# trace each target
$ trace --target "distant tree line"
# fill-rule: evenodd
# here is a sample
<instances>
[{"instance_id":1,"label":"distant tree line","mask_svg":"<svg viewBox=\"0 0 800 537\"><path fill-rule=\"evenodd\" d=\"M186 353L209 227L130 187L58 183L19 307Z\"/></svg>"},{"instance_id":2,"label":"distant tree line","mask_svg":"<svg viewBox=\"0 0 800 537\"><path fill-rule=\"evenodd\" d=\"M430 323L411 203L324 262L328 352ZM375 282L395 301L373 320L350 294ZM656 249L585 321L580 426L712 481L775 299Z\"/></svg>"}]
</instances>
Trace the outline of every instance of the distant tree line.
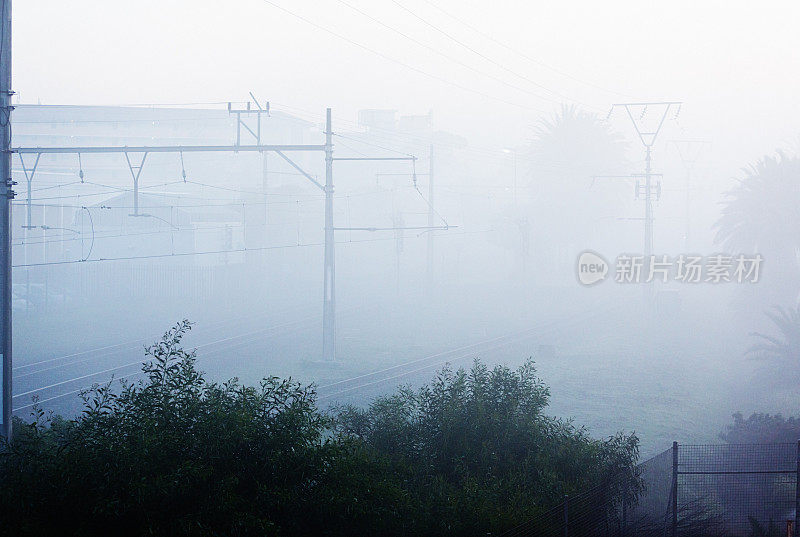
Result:
<instances>
[{"instance_id":1,"label":"distant tree line","mask_svg":"<svg viewBox=\"0 0 800 537\"><path fill-rule=\"evenodd\" d=\"M76 419L51 418L37 408L32 424L17 420L14 441L0 448L0 535L28 536L69 535L253 536L281 535L495 535L541 513L564 496L605 481L633 491L638 486L634 464L639 452L637 436L621 434L601 442L569 422L544 415L550 393L529 362L516 370L498 366L490 369L477 360L469 371L443 369L430 384L418 390L404 389L377 399L367 408L346 406L324 413L316 408L314 387L272 377L251 388L232 380L221 385L207 381L195 366L195 353L183 350L181 340L191 325L185 320L166 333L162 341L147 349L143 382L98 386L84 395L85 409Z\"/></svg>"},{"instance_id":2,"label":"distant tree line","mask_svg":"<svg viewBox=\"0 0 800 537\"><path fill-rule=\"evenodd\" d=\"M785 418L782 414L752 413L747 419L740 411L733 415L733 422L726 426L725 431L720 434L720 439L728 443L736 444L771 443L792 443L800 440L800 418L790 416Z\"/></svg>"}]
</instances>

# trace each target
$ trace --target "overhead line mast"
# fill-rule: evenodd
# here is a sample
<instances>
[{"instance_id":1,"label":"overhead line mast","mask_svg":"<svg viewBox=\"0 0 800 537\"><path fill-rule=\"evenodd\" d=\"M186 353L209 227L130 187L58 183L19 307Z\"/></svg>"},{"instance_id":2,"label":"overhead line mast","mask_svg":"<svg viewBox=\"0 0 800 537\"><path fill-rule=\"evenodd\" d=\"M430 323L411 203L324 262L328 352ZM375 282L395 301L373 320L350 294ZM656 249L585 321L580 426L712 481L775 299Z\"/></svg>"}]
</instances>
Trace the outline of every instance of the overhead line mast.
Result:
<instances>
[{"instance_id":1,"label":"overhead line mast","mask_svg":"<svg viewBox=\"0 0 800 537\"><path fill-rule=\"evenodd\" d=\"M2 179L0 183L0 307L2 314L0 321L0 364L2 383L0 394L2 401L2 414L0 414L0 434L7 439L11 439L12 431L12 263L11 240L11 202L15 195L13 188L14 184L11 171L11 114L13 109L11 98L14 93L11 88L11 49L12 45L11 34L11 8L12 0L2 0L0 15L0 173Z\"/></svg>"},{"instance_id":2,"label":"overhead line mast","mask_svg":"<svg viewBox=\"0 0 800 537\"><path fill-rule=\"evenodd\" d=\"M673 106L678 107L676 114L680 112L682 102L674 101L621 103L613 104L609 113L609 117L615 108L624 108L641 142L645 148L644 197L645 205L644 228L644 258L649 268L649 261L653 251L653 226L654 222L653 211L653 190L652 180L653 176L651 162L651 150L660 132L666 118ZM650 107L659 107L662 111L655 128L647 131L641 129L631 110L632 107L642 107L642 118Z\"/></svg>"},{"instance_id":3,"label":"overhead line mast","mask_svg":"<svg viewBox=\"0 0 800 537\"><path fill-rule=\"evenodd\" d=\"M380 231L399 228L364 227L356 228L338 228L334 226L333 215L334 188L333 175L333 161L417 161L414 155L391 157L333 157L333 151L331 109L326 110L325 144L266 145L261 143L261 129L260 124L253 130L240 118L241 114L257 113L259 120L262 113L269 114L268 110L258 105L258 109L231 110L237 117L237 142L233 145L124 146L27 147L9 148L8 157L17 152L22 160L25 154L35 155L37 160L44 154L88 154L111 153L124 154L133 180L134 216L139 216L138 209L139 179L142 173L147 155L151 153L179 153L182 159L183 153L200 152L258 152L263 154L273 152L284 160L301 175L325 194L324 256L323 325L322 358L326 361L336 360L335 343L335 318L336 314L335 283L335 232L344 230L351 231ZM286 154L304 151L324 151L326 172L325 183L321 183ZM241 144L241 126L253 137L255 144ZM23 162L29 184L33 181L36 171L36 166L30 169ZM448 229L455 226L431 226L415 226L409 229ZM141 155L141 160L131 160L130 154ZM11 394L9 377L8 391L9 399ZM10 258L7 265L10 272Z\"/></svg>"}]
</instances>

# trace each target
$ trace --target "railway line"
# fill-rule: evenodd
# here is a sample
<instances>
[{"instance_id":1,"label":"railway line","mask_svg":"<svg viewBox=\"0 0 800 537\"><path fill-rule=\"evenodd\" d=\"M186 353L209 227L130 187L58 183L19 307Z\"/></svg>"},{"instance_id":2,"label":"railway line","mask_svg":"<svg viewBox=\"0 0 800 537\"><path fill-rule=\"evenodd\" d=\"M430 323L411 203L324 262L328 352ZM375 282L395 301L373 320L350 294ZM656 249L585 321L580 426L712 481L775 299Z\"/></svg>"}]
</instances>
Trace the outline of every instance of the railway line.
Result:
<instances>
[{"instance_id":1,"label":"railway line","mask_svg":"<svg viewBox=\"0 0 800 537\"><path fill-rule=\"evenodd\" d=\"M616 309L612 307L595 310L575 315L566 315L540 323L533 327L490 338L453 349L433 354L392 366L327 384L318 386L318 402L329 405L341 400L346 400L355 395L373 392L378 388L402 379L410 380L437 367L477 357L484 353L527 341L546 335L550 336L565 332L607 314Z\"/></svg>"},{"instance_id":2,"label":"railway line","mask_svg":"<svg viewBox=\"0 0 800 537\"><path fill-rule=\"evenodd\" d=\"M328 406L341 402L351 402L362 397L372 396L404 382L411 383L427 380L431 371L446 364L454 364L479 357L487 353L543 337L557 337L606 315L616 308L603 308L572 315L559 315L530 327L485 339L347 378L319 385L317 389L319 406ZM15 370L20 392L14 393L15 413L23 412L37 403L43 405L76 396L96 383L133 378L141 374L143 340L139 339L119 344L104 346L22 364ZM313 328L319 319L319 313L309 314L307 310L285 311L275 317L286 317L306 313L295 319L262 326L264 317L230 318L204 326L203 334L211 334L191 348L198 350L198 363L215 359L218 367L223 353L232 354L239 349L254 345L266 338L289 335ZM230 334L230 324L239 328L239 333L220 337L220 330ZM340 312L345 316L364 311L362 307Z\"/></svg>"},{"instance_id":3,"label":"railway line","mask_svg":"<svg viewBox=\"0 0 800 537\"><path fill-rule=\"evenodd\" d=\"M22 403L14 408L15 413L33 407L32 396L38 396L38 403L42 404L78 394L97 382L106 382L112 374L118 380L135 376L141 373L139 369L145 358L142 352L143 346L159 338L155 337L146 341L139 339L115 345L105 346L42 360L21 365L22 373L15 376L15 380L24 380L16 385L18 390L13 399ZM215 335L191 347L203 351L197 358L202 359L249 345L263 338L312 328L319 319L319 313L308 315L309 307L300 312L287 310L280 316L288 316L306 313L298 319L276 323L247 330L241 333L222 337ZM240 322L240 318L225 320L211 325L214 329L205 333L218 334L220 330L229 333L225 325ZM264 321L264 317L248 316L248 327ZM73 388L73 384L94 379L92 383ZM70 374L64 376L63 371L68 368L74 368ZM135 371L117 375L135 367ZM29 370L38 365L39 369Z\"/></svg>"}]
</instances>

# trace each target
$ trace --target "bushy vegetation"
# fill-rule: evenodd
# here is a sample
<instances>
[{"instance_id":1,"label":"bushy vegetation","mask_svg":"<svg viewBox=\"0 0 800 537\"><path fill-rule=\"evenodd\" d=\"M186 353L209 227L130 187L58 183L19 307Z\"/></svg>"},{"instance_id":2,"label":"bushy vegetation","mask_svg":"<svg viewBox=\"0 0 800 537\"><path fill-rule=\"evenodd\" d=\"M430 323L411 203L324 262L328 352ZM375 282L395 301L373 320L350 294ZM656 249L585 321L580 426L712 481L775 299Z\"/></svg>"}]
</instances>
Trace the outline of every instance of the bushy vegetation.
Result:
<instances>
[{"instance_id":1,"label":"bushy vegetation","mask_svg":"<svg viewBox=\"0 0 800 537\"><path fill-rule=\"evenodd\" d=\"M800 440L800 419L793 417L785 417L780 414L753 413L746 419L740 411L733 415L733 423L729 424L724 432L719 435L721 439L729 443L792 443Z\"/></svg>"},{"instance_id":2,"label":"bushy vegetation","mask_svg":"<svg viewBox=\"0 0 800 537\"><path fill-rule=\"evenodd\" d=\"M314 387L272 377L255 387L241 386L235 379L221 385L207 381L195 367L195 354L182 349L181 340L191 325L184 321L165 334L161 342L148 349L144 382L98 386L85 395L85 411L74 419L49 418L38 409L31 424L17 420L14 440L0 451L0 535L81 535L483 535L509 529L558 501L563 495L602 482L613 483L616 491L636 491L634 463L638 453L636 436L619 435L605 441L594 440L572 424L543 415L549 395L530 362L516 371L476 363L470 371L443 369L431 384L415 392L407 388L374 401L368 408L342 407L325 414L316 408Z\"/></svg>"}]
</instances>

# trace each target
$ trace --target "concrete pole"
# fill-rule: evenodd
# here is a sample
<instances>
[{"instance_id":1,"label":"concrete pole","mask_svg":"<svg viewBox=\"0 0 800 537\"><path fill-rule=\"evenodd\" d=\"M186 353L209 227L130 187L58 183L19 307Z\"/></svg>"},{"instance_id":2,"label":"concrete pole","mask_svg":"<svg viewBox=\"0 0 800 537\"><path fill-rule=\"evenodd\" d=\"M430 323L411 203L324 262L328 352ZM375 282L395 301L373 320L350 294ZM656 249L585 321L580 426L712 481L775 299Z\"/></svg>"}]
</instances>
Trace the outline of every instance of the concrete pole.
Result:
<instances>
[{"instance_id":1,"label":"concrete pole","mask_svg":"<svg viewBox=\"0 0 800 537\"><path fill-rule=\"evenodd\" d=\"M434 148L431 143L429 150L429 176L428 199L428 203L427 224L429 228L433 227L435 219L434 208ZM427 259L426 282L429 297L433 293L435 285L434 277L434 233L432 229L429 229L427 233Z\"/></svg>"},{"instance_id":2,"label":"concrete pole","mask_svg":"<svg viewBox=\"0 0 800 537\"><path fill-rule=\"evenodd\" d=\"M268 181L269 174L268 173L268 153L263 151L262 156L262 196L264 204L264 225L267 226L268 224L268 190L269 186Z\"/></svg>"},{"instance_id":3,"label":"concrete pole","mask_svg":"<svg viewBox=\"0 0 800 537\"><path fill-rule=\"evenodd\" d=\"M672 453L673 457L672 472L672 499L671 512L672 516L670 537L676 537L678 528L678 469L679 457L678 452L679 446L676 440L673 444Z\"/></svg>"},{"instance_id":4,"label":"concrete pole","mask_svg":"<svg viewBox=\"0 0 800 537\"><path fill-rule=\"evenodd\" d=\"M0 434L6 438L11 438L12 432L12 299L11 205L11 201L14 195L11 168L11 117L12 109L11 98L13 94L11 88L11 8L12 0L3 0L0 15L0 145L1 149L0 158L0 190L0 255L0 307L2 311L2 318L0 322L0 352L2 352L2 414L0 418Z\"/></svg>"},{"instance_id":5,"label":"concrete pole","mask_svg":"<svg viewBox=\"0 0 800 537\"><path fill-rule=\"evenodd\" d=\"M793 530L794 528L794 534L797 534L800 530L800 526L797 525L800 520L800 439L797 443L796 462L796 474L795 507L795 516Z\"/></svg>"},{"instance_id":6,"label":"concrete pole","mask_svg":"<svg viewBox=\"0 0 800 537\"><path fill-rule=\"evenodd\" d=\"M333 215L333 155L331 110L329 107L326 112L326 132L325 155L326 172L325 191L325 217L324 270L323 326L323 360L332 361L336 360L335 351L335 243Z\"/></svg>"},{"instance_id":7,"label":"concrete pole","mask_svg":"<svg viewBox=\"0 0 800 537\"><path fill-rule=\"evenodd\" d=\"M645 273L643 276L645 279L649 277L651 258L653 251L653 211L652 188L651 147L649 144L646 149L645 188L645 201L644 258L643 269ZM653 295L653 282L644 284L644 296L648 306L650 306Z\"/></svg>"},{"instance_id":8,"label":"concrete pole","mask_svg":"<svg viewBox=\"0 0 800 537\"><path fill-rule=\"evenodd\" d=\"M691 182L692 168L693 164L689 164L686 171L686 179L685 186L686 190L685 195L685 222L684 245L684 252L689 252L689 246L691 226Z\"/></svg>"},{"instance_id":9,"label":"concrete pole","mask_svg":"<svg viewBox=\"0 0 800 537\"><path fill-rule=\"evenodd\" d=\"M646 150L645 190L645 224L644 253L645 259L649 264L649 258L652 254L653 240L653 208L651 186L651 148L647 145Z\"/></svg>"}]
</instances>

